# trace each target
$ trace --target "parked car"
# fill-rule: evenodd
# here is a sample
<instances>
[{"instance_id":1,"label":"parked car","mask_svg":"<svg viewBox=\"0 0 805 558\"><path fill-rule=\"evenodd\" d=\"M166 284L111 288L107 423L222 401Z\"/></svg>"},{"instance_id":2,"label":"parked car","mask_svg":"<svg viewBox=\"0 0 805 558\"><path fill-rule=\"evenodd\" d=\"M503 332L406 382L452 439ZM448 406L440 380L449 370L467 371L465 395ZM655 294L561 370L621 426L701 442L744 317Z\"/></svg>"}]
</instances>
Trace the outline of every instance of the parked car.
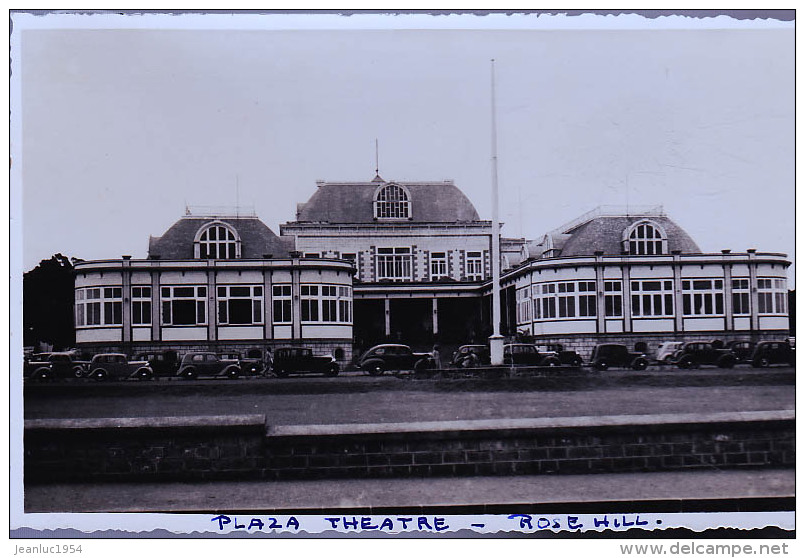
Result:
<instances>
[{"instance_id":1,"label":"parked car","mask_svg":"<svg viewBox=\"0 0 805 558\"><path fill-rule=\"evenodd\" d=\"M680 341L670 341L661 343L657 351L655 359L656 363L668 364L672 364L672 361L674 353L681 348L684 343Z\"/></svg>"},{"instance_id":2,"label":"parked car","mask_svg":"<svg viewBox=\"0 0 805 558\"><path fill-rule=\"evenodd\" d=\"M505 365L519 365L548 366L552 367L561 366L561 362L555 352L540 352L535 345L522 343L504 344L504 353L503 357Z\"/></svg>"},{"instance_id":3,"label":"parked car","mask_svg":"<svg viewBox=\"0 0 805 558\"><path fill-rule=\"evenodd\" d=\"M450 367L468 368L490 364L490 348L486 345L475 344L477 345L462 345L454 352L449 363Z\"/></svg>"},{"instance_id":4,"label":"parked car","mask_svg":"<svg viewBox=\"0 0 805 558\"><path fill-rule=\"evenodd\" d=\"M581 367L583 364L583 359L576 351L570 350L565 350L562 344L548 344L544 345L539 345L538 350L545 353L554 353L557 357L562 365Z\"/></svg>"},{"instance_id":5,"label":"parked car","mask_svg":"<svg viewBox=\"0 0 805 558\"><path fill-rule=\"evenodd\" d=\"M751 363L753 367L757 367L764 368L776 364L784 364L788 366L795 366L795 348L787 342L781 341L764 341L757 344L751 358Z\"/></svg>"},{"instance_id":6,"label":"parked car","mask_svg":"<svg viewBox=\"0 0 805 558\"><path fill-rule=\"evenodd\" d=\"M727 348L735 355L737 363L746 363L751 362L755 347L755 343L753 341L743 340L735 340L728 343Z\"/></svg>"},{"instance_id":7,"label":"parked car","mask_svg":"<svg viewBox=\"0 0 805 558\"><path fill-rule=\"evenodd\" d=\"M360 357L357 364L360 369L372 375L378 375L386 371L394 371L409 370L420 371L433 368L435 364L431 353L421 353L413 352L409 346L398 344L381 344L370 348Z\"/></svg>"},{"instance_id":8,"label":"parked car","mask_svg":"<svg viewBox=\"0 0 805 558\"><path fill-rule=\"evenodd\" d=\"M264 353L262 349L256 348L246 350L246 354L240 359L240 366L243 373L250 375L260 375L264 374L270 369L272 364L270 352Z\"/></svg>"},{"instance_id":9,"label":"parked car","mask_svg":"<svg viewBox=\"0 0 805 558\"><path fill-rule=\"evenodd\" d=\"M193 379L199 377L217 377L238 378L241 374L241 369L238 360L229 358L221 358L217 354L209 352L192 352L184 355L181 361L177 374L177 376L187 379Z\"/></svg>"},{"instance_id":10,"label":"parked car","mask_svg":"<svg viewBox=\"0 0 805 558\"><path fill-rule=\"evenodd\" d=\"M622 344L599 344L594 347L591 357L591 366L597 370L603 371L613 367L630 368L637 370L645 370L648 366L648 361L644 353L634 352L630 352L627 346Z\"/></svg>"},{"instance_id":11,"label":"parked car","mask_svg":"<svg viewBox=\"0 0 805 558\"><path fill-rule=\"evenodd\" d=\"M154 378L154 373L146 360L129 361L125 354L115 353L102 353L94 356L91 361L86 376L92 379L100 381L112 379L131 379L148 380Z\"/></svg>"},{"instance_id":12,"label":"parked car","mask_svg":"<svg viewBox=\"0 0 805 558\"><path fill-rule=\"evenodd\" d=\"M72 378L79 378L83 377L87 370L88 362L74 359L73 353L67 352L48 352L32 354L28 361L24 363L23 378L41 381L50 380Z\"/></svg>"},{"instance_id":13,"label":"parked car","mask_svg":"<svg viewBox=\"0 0 805 558\"><path fill-rule=\"evenodd\" d=\"M156 377L168 377L176 375L179 365L178 354L174 351L157 351L155 352L143 353L137 354L133 359L137 361L147 361L150 367L153 371Z\"/></svg>"},{"instance_id":14,"label":"parked car","mask_svg":"<svg viewBox=\"0 0 805 558\"><path fill-rule=\"evenodd\" d=\"M312 349L306 348L295 348L278 348L275 352L273 362L273 370L276 375L281 378L286 377L291 374L306 373L321 373L327 376L333 377L338 375L340 370L339 366L334 356L330 354L322 355L313 355Z\"/></svg>"},{"instance_id":15,"label":"parked car","mask_svg":"<svg viewBox=\"0 0 805 558\"><path fill-rule=\"evenodd\" d=\"M732 368L736 362L736 357L729 348L715 348L712 343L704 342L692 342L686 344L675 353L672 360L680 369L686 369L697 368L702 365L715 365L721 368Z\"/></svg>"}]
</instances>

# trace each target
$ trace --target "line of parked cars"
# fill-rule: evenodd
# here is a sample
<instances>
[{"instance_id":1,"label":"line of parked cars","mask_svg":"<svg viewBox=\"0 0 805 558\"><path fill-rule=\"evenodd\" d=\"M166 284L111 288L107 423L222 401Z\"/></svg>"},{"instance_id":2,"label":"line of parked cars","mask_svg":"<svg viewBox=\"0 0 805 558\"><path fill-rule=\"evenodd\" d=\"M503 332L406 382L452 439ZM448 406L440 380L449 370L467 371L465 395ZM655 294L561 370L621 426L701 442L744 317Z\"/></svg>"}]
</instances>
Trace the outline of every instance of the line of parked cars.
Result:
<instances>
[{"instance_id":1,"label":"line of parked cars","mask_svg":"<svg viewBox=\"0 0 805 558\"><path fill-rule=\"evenodd\" d=\"M276 348L274 355L250 351L244 356L238 353L190 352L179 357L174 351L141 353L130 359L123 353L103 353L92 356L90 360L81 360L72 352L36 353L24 362L24 379L41 381L80 378L103 380L147 380L170 377L193 379L201 377L234 379L244 376L275 376L281 378L294 374L322 374L331 378L339 374L341 368L333 354L314 355L312 349L299 347ZM676 366L682 369L691 369L706 365L728 368L744 363L760 368L779 364L795 366L795 348L789 341L734 341L723 347L716 342L673 342L661 343L655 358L656 363ZM578 353L556 344L538 345L526 343L504 344L503 364L507 366L576 367L589 366L600 371L616 368L646 369L650 364L646 352L632 351L624 344L606 343L596 345L587 363ZM374 376L390 371L426 371L443 366L434 353L416 352L404 344L380 344L369 349L354 361L359 369ZM477 368L491 365L489 345L469 344L461 346L451 355L447 368Z\"/></svg>"},{"instance_id":2,"label":"line of parked cars","mask_svg":"<svg viewBox=\"0 0 805 558\"><path fill-rule=\"evenodd\" d=\"M736 340L723 345L718 342L667 342L660 345L656 357L656 363L674 365L682 369L690 369L705 365L713 365L723 368L731 368L738 364L748 364L759 369L780 364L788 366L795 366L795 346L788 341L762 341L757 343L746 340Z\"/></svg>"},{"instance_id":3,"label":"line of parked cars","mask_svg":"<svg viewBox=\"0 0 805 558\"><path fill-rule=\"evenodd\" d=\"M235 379L244 376L267 376L272 373L278 377L286 377L291 374L321 373L327 376L337 376L341 369L333 355L314 355L311 348L288 347L276 349L272 359L271 353L262 356L262 351L248 352L245 357L237 353L219 353L200 351L189 352L181 356L172 351L140 353L132 359L121 353L102 353L92 356L90 360L83 360L73 352L36 353L25 361L23 375L25 380L43 381L68 379L121 380L135 379L146 380L175 377L189 379L203 377Z\"/></svg>"}]
</instances>

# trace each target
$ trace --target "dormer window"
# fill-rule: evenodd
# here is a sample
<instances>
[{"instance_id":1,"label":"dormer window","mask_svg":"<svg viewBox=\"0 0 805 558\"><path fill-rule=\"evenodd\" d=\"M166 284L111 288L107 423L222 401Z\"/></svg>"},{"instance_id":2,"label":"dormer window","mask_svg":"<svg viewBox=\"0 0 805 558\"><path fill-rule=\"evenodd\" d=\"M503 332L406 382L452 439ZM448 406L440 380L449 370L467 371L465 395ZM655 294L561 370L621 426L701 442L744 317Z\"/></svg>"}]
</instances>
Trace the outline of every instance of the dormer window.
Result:
<instances>
[{"instance_id":1,"label":"dormer window","mask_svg":"<svg viewBox=\"0 0 805 558\"><path fill-rule=\"evenodd\" d=\"M631 255L658 255L667 253L667 236L664 231L658 224L647 221L640 221L624 232L623 246L624 252Z\"/></svg>"},{"instance_id":2,"label":"dormer window","mask_svg":"<svg viewBox=\"0 0 805 558\"><path fill-rule=\"evenodd\" d=\"M222 222L214 222L199 231L194 242L194 254L197 259L236 259L241 257L241 243L236 231L228 225Z\"/></svg>"},{"instance_id":3,"label":"dormer window","mask_svg":"<svg viewBox=\"0 0 805 558\"><path fill-rule=\"evenodd\" d=\"M410 200L408 192L403 187L396 184L389 184L379 188L375 193L374 210L374 217L377 219L411 219Z\"/></svg>"}]
</instances>

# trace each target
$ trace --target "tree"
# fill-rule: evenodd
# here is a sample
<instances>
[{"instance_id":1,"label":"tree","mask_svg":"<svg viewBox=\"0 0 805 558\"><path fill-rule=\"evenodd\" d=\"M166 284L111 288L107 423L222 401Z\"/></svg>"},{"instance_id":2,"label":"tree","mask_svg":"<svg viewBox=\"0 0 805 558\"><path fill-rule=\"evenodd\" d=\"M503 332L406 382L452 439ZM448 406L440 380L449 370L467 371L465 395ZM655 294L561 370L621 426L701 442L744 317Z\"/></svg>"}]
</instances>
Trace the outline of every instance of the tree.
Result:
<instances>
[{"instance_id":1,"label":"tree","mask_svg":"<svg viewBox=\"0 0 805 558\"><path fill-rule=\"evenodd\" d=\"M75 334L73 317L74 285L73 266L70 259L59 253L46 260L42 260L36 268L23 274L23 341L26 346L34 346L41 342L46 342L57 348L67 348L75 345Z\"/></svg>"}]
</instances>

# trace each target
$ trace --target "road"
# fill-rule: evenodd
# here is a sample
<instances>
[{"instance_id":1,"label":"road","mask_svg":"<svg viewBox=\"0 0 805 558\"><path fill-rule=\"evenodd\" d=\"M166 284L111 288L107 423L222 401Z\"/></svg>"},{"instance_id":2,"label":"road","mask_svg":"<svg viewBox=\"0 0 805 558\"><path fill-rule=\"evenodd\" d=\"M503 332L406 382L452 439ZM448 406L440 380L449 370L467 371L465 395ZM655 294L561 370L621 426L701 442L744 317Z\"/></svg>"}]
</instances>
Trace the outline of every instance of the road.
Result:
<instances>
[{"instance_id":1,"label":"road","mask_svg":"<svg viewBox=\"0 0 805 558\"><path fill-rule=\"evenodd\" d=\"M24 418L78 418L252 414L266 414L268 424L310 424L389 423L427 421L578 416L774 410L795 409L794 369L776 369L769 371L728 370L596 374L552 382L547 380L442 382L405 380L391 377L372 378L361 376L318 378L215 380L188 382L157 382L110 385L57 385L26 387L24 402Z\"/></svg>"}]
</instances>

